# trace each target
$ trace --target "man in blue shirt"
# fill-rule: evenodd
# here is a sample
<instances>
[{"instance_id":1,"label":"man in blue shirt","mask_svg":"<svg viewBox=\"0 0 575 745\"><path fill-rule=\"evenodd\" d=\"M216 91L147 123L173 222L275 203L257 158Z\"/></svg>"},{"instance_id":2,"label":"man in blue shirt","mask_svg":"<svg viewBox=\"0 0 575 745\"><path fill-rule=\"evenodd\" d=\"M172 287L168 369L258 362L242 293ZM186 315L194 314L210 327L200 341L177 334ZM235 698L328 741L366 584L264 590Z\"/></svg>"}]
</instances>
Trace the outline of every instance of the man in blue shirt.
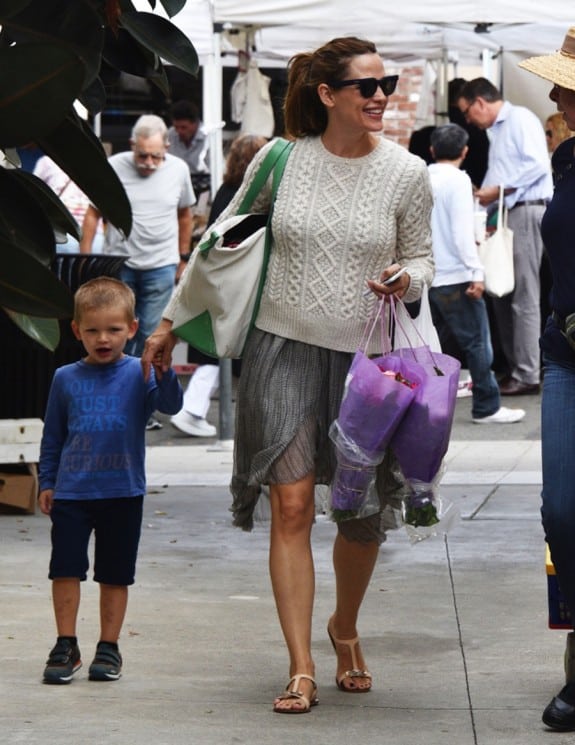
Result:
<instances>
[{"instance_id":1,"label":"man in blue shirt","mask_svg":"<svg viewBox=\"0 0 575 745\"><path fill-rule=\"evenodd\" d=\"M493 298L493 305L503 352L506 359L508 374L500 383L501 395L533 394L539 392L540 374L540 357L538 341L541 329L539 272L544 248L540 234L541 220L553 190L551 171L543 127L533 112L504 100L496 87L486 78L476 78L465 85L458 100L458 106L468 122L488 131L490 142L487 171L481 187L475 194L483 206L493 205L498 200L500 184L504 186L505 204L509 211L508 224L514 235L515 290L502 298Z\"/></svg>"},{"instance_id":2,"label":"man in blue shirt","mask_svg":"<svg viewBox=\"0 0 575 745\"><path fill-rule=\"evenodd\" d=\"M188 166L192 183L196 196L210 188L209 157L209 140L208 135L200 118L198 109L195 104L190 101L183 100L175 102L170 110L172 125L168 130L169 150L171 154L184 160Z\"/></svg>"}]
</instances>

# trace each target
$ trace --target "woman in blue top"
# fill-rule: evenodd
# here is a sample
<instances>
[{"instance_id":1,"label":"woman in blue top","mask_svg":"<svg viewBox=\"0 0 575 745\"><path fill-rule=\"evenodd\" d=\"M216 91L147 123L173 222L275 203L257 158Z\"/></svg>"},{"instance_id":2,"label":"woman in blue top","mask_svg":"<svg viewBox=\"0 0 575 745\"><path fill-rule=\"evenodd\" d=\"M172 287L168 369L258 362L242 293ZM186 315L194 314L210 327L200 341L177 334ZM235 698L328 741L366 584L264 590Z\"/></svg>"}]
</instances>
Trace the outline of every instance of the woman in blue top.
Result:
<instances>
[{"instance_id":1,"label":"woman in blue top","mask_svg":"<svg viewBox=\"0 0 575 745\"><path fill-rule=\"evenodd\" d=\"M550 300L552 310L541 339L545 373L544 377L542 411L542 456L543 470L542 515L544 529L559 583L572 618L575 623L575 326L575 137L562 142L555 151L552 159L555 187L554 195L543 218L541 229L549 260L553 283ZM575 26L567 34L559 53L527 59L520 66L554 83L549 95L570 129L575 129ZM543 722L550 728L561 731L575 731L575 632L570 632L567 639L566 664L566 684L543 712Z\"/></svg>"}]
</instances>

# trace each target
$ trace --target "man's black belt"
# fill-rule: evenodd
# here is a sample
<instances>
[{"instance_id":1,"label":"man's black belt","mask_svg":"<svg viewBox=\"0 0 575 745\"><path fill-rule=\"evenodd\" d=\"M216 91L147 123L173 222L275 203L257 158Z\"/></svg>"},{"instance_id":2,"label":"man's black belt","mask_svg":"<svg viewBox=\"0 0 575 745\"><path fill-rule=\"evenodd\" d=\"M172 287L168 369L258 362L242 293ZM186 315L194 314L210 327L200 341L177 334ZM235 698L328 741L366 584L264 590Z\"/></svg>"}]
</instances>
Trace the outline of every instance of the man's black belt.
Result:
<instances>
[{"instance_id":1,"label":"man's black belt","mask_svg":"<svg viewBox=\"0 0 575 745\"><path fill-rule=\"evenodd\" d=\"M536 199L534 200L529 200L519 201L515 203L511 209L515 207L526 206L546 206L548 203L548 201L544 199Z\"/></svg>"}]
</instances>

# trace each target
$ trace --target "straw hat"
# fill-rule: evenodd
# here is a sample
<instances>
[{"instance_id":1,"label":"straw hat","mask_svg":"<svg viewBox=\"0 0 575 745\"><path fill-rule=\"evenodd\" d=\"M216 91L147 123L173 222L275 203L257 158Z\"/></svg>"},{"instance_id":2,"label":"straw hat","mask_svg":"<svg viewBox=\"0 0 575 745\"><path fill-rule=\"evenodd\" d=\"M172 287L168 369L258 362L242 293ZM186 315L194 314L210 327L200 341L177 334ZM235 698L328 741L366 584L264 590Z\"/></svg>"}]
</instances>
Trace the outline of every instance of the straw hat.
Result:
<instances>
[{"instance_id":1,"label":"straw hat","mask_svg":"<svg viewBox=\"0 0 575 745\"><path fill-rule=\"evenodd\" d=\"M557 85L570 90L575 90L575 25L568 30L561 48L557 53L548 55L532 57L525 60L518 65L520 67L541 77Z\"/></svg>"}]
</instances>

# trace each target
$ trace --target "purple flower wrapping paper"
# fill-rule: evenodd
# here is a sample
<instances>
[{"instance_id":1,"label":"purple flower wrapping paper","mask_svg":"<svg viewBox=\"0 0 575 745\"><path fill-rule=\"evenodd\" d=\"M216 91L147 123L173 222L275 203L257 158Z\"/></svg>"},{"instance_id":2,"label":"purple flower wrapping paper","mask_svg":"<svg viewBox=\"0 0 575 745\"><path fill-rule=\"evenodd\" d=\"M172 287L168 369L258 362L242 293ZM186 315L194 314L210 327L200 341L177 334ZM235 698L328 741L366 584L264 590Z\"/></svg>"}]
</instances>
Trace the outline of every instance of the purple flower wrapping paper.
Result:
<instances>
[{"instance_id":1,"label":"purple flower wrapping paper","mask_svg":"<svg viewBox=\"0 0 575 745\"><path fill-rule=\"evenodd\" d=\"M331 506L335 519L348 519L360 513L370 485L374 479L376 466L380 463L392 436L415 397L417 388L425 376L416 363L387 355L371 360L361 352L357 352L351 366L338 417L330 430L330 436L335 445L338 463L331 488ZM393 376L384 374L385 370L400 374L403 378L412 383L414 388L399 381Z\"/></svg>"},{"instance_id":2,"label":"purple flower wrapping paper","mask_svg":"<svg viewBox=\"0 0 575 745\"><path fill-rule=\"evenodd\" d=\"M404 360L406 358L414 360L424 369L425 377L416 390L414 400L391 438L390 446L407 480L415 480L426 483L432 483L440 468L449 444L455 406L460 367L459 361L448 355L430 352L427 347L413 349L397 350L390 354Z\"/></svg>"}]
</instances>

